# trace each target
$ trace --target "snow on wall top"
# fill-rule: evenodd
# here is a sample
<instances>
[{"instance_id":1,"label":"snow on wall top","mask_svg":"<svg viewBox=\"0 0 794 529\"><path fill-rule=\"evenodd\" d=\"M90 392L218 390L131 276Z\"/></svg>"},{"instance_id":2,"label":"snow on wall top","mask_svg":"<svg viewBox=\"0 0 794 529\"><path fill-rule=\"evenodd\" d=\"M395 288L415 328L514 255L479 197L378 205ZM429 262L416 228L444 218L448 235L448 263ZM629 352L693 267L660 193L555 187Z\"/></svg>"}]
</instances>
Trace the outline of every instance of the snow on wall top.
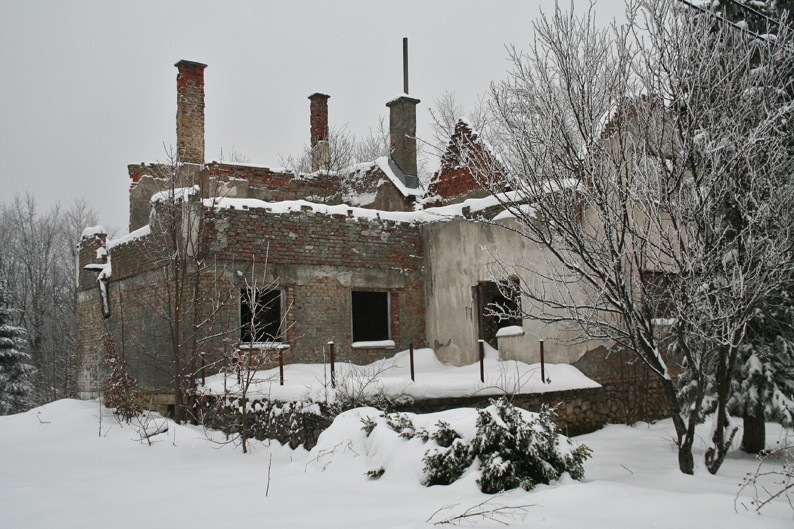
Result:
<instances>
[{"instance_id":1,"label":"snow on wall top","mask_svg":"<svg viewBox=\"0 0 794 529\"><path fill-rule=\"evenodd\" d=\"M83 238L101 235L107 235L107 231L104 227L100 225L86 227L81 234L81 238Z\"/></svg>"},{"instance_id":2,"label":"snow on wall top","mask_svg":"<svg viewBox=\"0 0 794 529\"><path fill-rule=\"evenodd\" d=\"M390 106L390 105L395 103L401 99L406 99L417 102L421 101L413 97L408 94L404 92L389 100L386 104L386 106Z\"/></svg>"},{"instance_id":3,"label":"snow on wall top","mask_svg":"<svg viewBox=\"0 0 794 529\"><path fill-rule=\"evenodd\" d=\"M237 162L227 161L213 160L207 165L211 165L213 164L231 166L262 169L267 170L276 173L288 173L293 172L285 167L272 167L268 165L260 164L256 164L248 162Z\"/></svg>"},{"instance_id":4,"label":"snow on wall top","mask_svg":"<svg viewBox=\"0 0 794 529\"><path fill-rule=\"evenodd\" d=\"M108 241L107 245L107 249L109 249L128 243L146 236L151 233L150 226L148 224L126 235L119 238Z\"/></svg>"},{"instance_id":5,"label":"snow on wall top","mask_svg":"<svg viewBox=\"0 0 794 529\"><path fill-rule=\"evenodd\" d=\"M153 204L163 202L170 202L179 203L200 192L200 189L198 185L193 185L195 186L181 188L169 189L155 193L151 198L151 203Z\"/></svg>"},{"instance_id":6,"label":"snow on wall top","mask_svg":"<svg viewBox=\"0 0 794 529\"><path fill-rule=\"evenodd\" d=\"M303 200L272 202L255 199L227 198L204 199L204 206L215 210L232 209L263 209L275 214L284 214L305 211L326 215L340 215L355 219L380 220L408 223L429 223L450 220L464 217L464 208L471 214L499 205L501 201L514 199L518 196L513 192L475 199L469 199L460 203L410 212L397 212L377 210L352 206L347 204L329 205L314 203Z\"/></svg>"}]
</instances>

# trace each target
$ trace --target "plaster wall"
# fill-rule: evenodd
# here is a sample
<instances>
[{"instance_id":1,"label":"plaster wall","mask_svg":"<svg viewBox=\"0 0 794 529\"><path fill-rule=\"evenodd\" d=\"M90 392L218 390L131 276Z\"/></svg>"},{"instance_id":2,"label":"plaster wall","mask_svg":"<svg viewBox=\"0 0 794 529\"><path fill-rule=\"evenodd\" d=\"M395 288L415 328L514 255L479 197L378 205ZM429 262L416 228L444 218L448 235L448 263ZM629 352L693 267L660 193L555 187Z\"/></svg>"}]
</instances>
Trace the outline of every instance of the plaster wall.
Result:
<instances>
[{"instance_id":1,"label":"plaster wall","mask_svg":"<svg viewBox=\"0 0 794 529\"><path fill-rule=\"evenodd\" d=\"M426 274L425 292L427 317L426 332L429 346L435 348L441 360L460 365L477 361L479 336L477 306L473 290L479 282L492 280L505 272L497 265L496 256L507 265L506 275L518 276L522 283L536 285L543 281L542 276L554 266L555 260L550 253L502 226L482 224L462 219L429 224L421 227L425 244ZM590 350L598 346L600 342L579 340L577 331L560 325L546 324L526 317L522 323L523 335L499 338L500 356L530 363L539 362L539 340L544 339L545 361L549 363L573 363ZM521 298L522 310L531 314L539 312L540 307L533 307L528 299Z\"/></svg>"}]
</instances>

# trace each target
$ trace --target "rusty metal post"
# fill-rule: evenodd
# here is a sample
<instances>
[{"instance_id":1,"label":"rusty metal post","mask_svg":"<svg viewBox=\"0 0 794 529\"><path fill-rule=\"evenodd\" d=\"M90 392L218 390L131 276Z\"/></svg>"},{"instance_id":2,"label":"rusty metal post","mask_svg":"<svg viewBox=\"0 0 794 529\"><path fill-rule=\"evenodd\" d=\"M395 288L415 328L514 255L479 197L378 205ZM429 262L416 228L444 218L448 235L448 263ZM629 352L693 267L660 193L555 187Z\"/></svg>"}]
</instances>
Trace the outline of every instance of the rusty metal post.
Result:
<instances>
[{"instance_id":1,"label":"rusty metal post","mask_svg":"<svg viewBox=\"0 0 794 529\"><path fill-rule=\"evenodd\" d=\"M409 352L410 358L410 369L411 381L415 381L414 357L414 348L413 344L410 344Z\"/></svg>"},{"instance_id":2,"label":"rusty metal post","mask_svg":"<svg viewBox=\"0 0 794 529\"><path fill-rule=\"evenodd\" d=\"M335 345L333 341L327 343L330 347L330 364L331 386L335 389Z\"/></svg>"},{"instance_id":3,"label":"rusty metal post","mask_svg":"<svg viewBox=\"0 0 794 529\"><path fill-rule=\"evenodd\" d=\"M408 41L407 37L403 37L403 66L404 88L404 93L407 94L409 93L408 76Z\"/></svg>"},{"instance_id":4,"label":"rusty metal post","mask_svg":"<svg viewBox=\"0 0 794 529\"><path fill-rule=\"evenodd\" d=\"M546 379L545 375L545 371L544 348L544 340L540 338L539 342L540 346L540 357L541 375L542 383L545 384Z\"/></svg>"},{"instance_id":5,"label":"rusty metal post","mask_svg":"<svg viewBox=\"0 0 794 529\"><path fill-rule=\"evenodd\" d=\"M284 368L283 359L283 350L279 349L278 355L279 367L280 381L280 385L283 386L284 384L284 371L283 366Z\"/></svg>"},{"instance_id":6,"label":"rusty metal post","mask_svg":"<svg viewBox=\"0 0 794 529\"><path fill-rule=\"evenodd\" d=\"M478 340L479 346L479 353L480 373L480 379L484 384L484 340Z\"/></svg>"}]
</instances>

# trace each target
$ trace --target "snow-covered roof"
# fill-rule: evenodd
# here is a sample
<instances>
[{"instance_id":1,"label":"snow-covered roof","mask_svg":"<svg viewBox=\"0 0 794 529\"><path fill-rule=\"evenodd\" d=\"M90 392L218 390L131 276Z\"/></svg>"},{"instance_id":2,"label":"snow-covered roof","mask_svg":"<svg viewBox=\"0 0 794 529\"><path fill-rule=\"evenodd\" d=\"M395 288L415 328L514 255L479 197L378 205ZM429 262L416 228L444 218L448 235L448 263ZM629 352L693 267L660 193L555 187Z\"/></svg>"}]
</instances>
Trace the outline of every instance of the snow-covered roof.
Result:
<instances>
[{"instance_id":1,"label":"snow-covered roof","mask_svg":"<svg viewBox=\"0 0 794 529\"><path fill-rule=\"evenodd\" d=\"M419 181L416 176L406 175L391 158L383 156L375 160L373 164L378 166L401 193L405 196L421 196L424 192L419 187Z\"/></svg>"}]
</instances>

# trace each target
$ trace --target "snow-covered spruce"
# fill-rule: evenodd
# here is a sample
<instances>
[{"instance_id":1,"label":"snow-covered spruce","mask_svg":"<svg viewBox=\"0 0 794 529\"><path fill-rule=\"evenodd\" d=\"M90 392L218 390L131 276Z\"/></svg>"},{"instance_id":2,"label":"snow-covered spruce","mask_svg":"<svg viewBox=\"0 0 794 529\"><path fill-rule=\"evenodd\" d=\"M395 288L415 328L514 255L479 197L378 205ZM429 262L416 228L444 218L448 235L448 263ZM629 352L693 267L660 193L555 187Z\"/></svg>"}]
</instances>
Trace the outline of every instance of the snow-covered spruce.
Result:
<instances>
[{"instance_id":1,"label":"snow-covered spruce","mask_svg":"<svg viewBox=\"0 0 794 529\"><path fill-rule=\"evenodd\" d=\"M478 481L482 492L493 493L518 487L529 490L539 483L547 484L551 481L559 479L564 472L568 472L573 479L581 480L584 476L583 462L592 454L586 445L575 447L570 440L561 434L555 420L556 414L552 408L544 406L539 414L531 416L524 410L514 407L504 399L500 399L487 408L478 411L477 433L472 442L471 450L480 460L481 477Z\"/></svg>"},{"instance_id":2,"label":"snow-covered spruce","mask_svg":"<svg viewBox=\"0 0 794 529\"><path fill-rule=\"evenodd\" d=\"M545 407L538 414L515 407L503 398L492 402L490 406L476 411L476 431L472 434L462 434L451 424L443 420L423 426L415 423L426 421L426 416L404 413L382 413L376 417L368 416L361 417L362 429L369 439L379 427L386 427L405 440L419 439L436 444L426 450L423 457L425 486L451 484L459 478L477 461L480 475L477 481L482 492L494 493L519 487L529 490L539 483L547 484L558 479L566 472L573 478L579 480L584 477L583 463L592 453L585 445L576 446L558 430L553 409ZM471 428L463 419L460 424L461 432Z\"/></svg>"},{"instance_id":3,"label":"snow-covered spruce","mask_svg":"<svg viewBox=\"0 0 794 529\"><path fill-rule=\"evenodd\" d=\"M13 325L14 310L7 306L6 300L7 296L5 286L5 282L0 280L0 415L18 413L29 408L31 403L32 385L31 378L34 368L29 364L30 356L22 350L26 331L20 327Z\"/></svg>"}]
</instances>

